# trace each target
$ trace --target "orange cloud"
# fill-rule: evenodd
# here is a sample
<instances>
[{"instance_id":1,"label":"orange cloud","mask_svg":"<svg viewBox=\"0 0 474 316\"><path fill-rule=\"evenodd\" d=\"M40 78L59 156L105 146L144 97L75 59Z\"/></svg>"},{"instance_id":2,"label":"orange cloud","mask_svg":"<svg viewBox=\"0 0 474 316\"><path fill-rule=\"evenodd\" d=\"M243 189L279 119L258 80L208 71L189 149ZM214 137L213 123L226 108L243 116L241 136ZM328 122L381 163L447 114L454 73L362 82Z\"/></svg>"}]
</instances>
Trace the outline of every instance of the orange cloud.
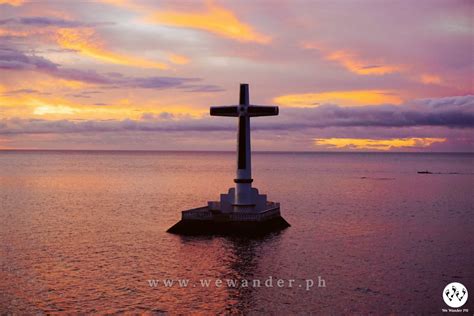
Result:
<instances>
[{"instance_id":1,"label":"orange cloud","mask_svg":"<svg viewBox=\"0 0 474 316\"><path fill-rule=\"evenodd\" d=\"M169 103L163 104L153 101L149 101L138 99L121 98L108 101L106 106L94 105L95 101L88 101L91 103L86 103L73 100L59 96L44 96L33 94L2 95L1 93L4 88L0 85L0 117L11 117L53 119L57 120L66 119L83 119L90 120L113 119L123 120L124 119L140 119L144 113L155 115L165 112L176 115L201 116L205 110L187 105L184 103Z\"/></svg>"},{"instance_id":2,"label":"orange cloud","mask_svg":"<svg viewBox=\"0 0 474 316\"><path fill-rule=\"evenodd\" d=\"M24 37L28 37L39 36L48 35L50 31L47 29L36 28L22 29L15 28L17 29L7 28L0 28L0 36Z\"/></svg>"},{"instance_id":3,"label":"orange cloud","mask_svg":"<svg viewBox=\"0 0 474 316\"><path fill-rule=\"evenodd\" d=\"M385 65L382 63L377 61L371 62L360 60L355 54L342 50L338 50L340 51L335 51L328 54L324 57L328 60L337 62L348 70L354 73L361 75L381 75L393 73L402 71L402 66L394 65Z\"/></svg>"},{"instance_id":4,"label":"orange cloud","mask_svg":"<svg viewBox=\"0 0 474 316\"><path fill-rule=\"evenodd\" d=\"M326 103L337 104L341 106L354 106L375 105L388 103L391 104L399 104L403 101L401 98L389 91L385 90L351 90L349 91L336 91L317 93L293 94L276 97L273 101L278 104L291 107L314 107Z\"/></svg>"},{"instance_id":5,"label":"orange cloud","mask_svg":"<svg viewBox=\"0 0 474 316\"><path fill-rule=\"evenodd\" d=\"M438 76L436 75L426 74L422 74L420 77L420 81L425 84L440 84L442 83L442 79Z\"/></svg>"},{"instance_id":6,"label":"orange cloud","mask_svg":"<svg viewBox=\"0 0 474 316\"><path fill-rule=\"evenodd\" d=\"M144 7L144 3L140 3L136 1L124 0L99 0L99 1L107 4L125 8L130 10L141 11L146 11L147 9L145 5Z\"/></svg>"},{"instance_id":7,"label":"orange cloud","mask_svg":"<svg viewBox=\"0 0 474 316\"><path fill-rule=\"evenodd\" d=\"M56 40L59 45L64 48L76 50L83 55L103 61L116 64L146 68L168 69L168 65L164 63L152 61L107 51L103 46L93 30L89 28L84 29L59 29L56 36Z\"/></svg>"},{"instance_id":8,"label":"orange cloud","mask_svg":"<svg viewBox=\"0 0 474 316\"><path fill-rule=\"evenodd\" d=\"M143 109L134 108L127 99L118 100L109 106L103 106L85 105L70 101L70 100L59 98L45 99L35 98L30 100L28 104L32 109L32 116L39 116L46 119L128 119L137 119L141 117ZM150 112L150 110L146 108L146 112Z\"/></svg>"},{"instance_id":9,"label":"orange cloud","mask_svg":"<svg viewBox=\"0 0 474 316\"><path fill-rule=\"evenodd\" d=\"M70 115L75 114L79 112L79 110L72 107L61 105L43 105L36 107L33 112L33 114L38 115L54 114L65 115Z\"/></svg>"},{"instance_id":10,"label":"orange cloud","mask_svg":"<svg viewBox=\"0 0 474 316\"><path fill-rule=\"evenodd\" d=\"M20 6L26 1L22 0L0 0L0 5L3 4L7 4L13 6Z\"/></svg>"},{"instance_id":11,"label":"orange cloud","mask_svg":"<svg viewBox=\"0 0 474 316\"><path fill-rule=\"evenodd\" d=\"M308 42L304 42L300 45L305 49L316 50L321 51L324 55L324 59L335 62L339 64L351 72L361 75L381 75L405 71L402 65L387 65L384 61L379 59L370 61L362 59L355 53L344 50L333 50L320 43Z\"/></svg>"},{"instance_id":12,"label":"orange cloud","mask_svg":"<svg viewBox=\"0 0 474 316\"><path fill-rule=\"evenodd\" d=\"M187 64L190 62L189 58L186 57L181 55L175 54L170 54L169 57L170 62L174 63L175 64L181 64L179 65Z\"/></svg>"},{"instance_id":13,"label":"orange cloud","mask_svg":"<svg viewBox=\"0 0 474 316\"><path fill-rule=\"evenodd\" d=\"M321 139L315 139L313 143L317 146L322 146L331 148L344 149L369 150L374 150L387 151L399 148L425 148L430 146L435 143L445 142L447 138L405 138L383 139L369 139L347 138L325 138Z\"/></svg>"},{"instance_id":14,"label":"orange cloud","mask_svg":"<svg viewBox=\"0 0 474 316\"><path fill-rule=\"evenodd\" d=\"M25 31L20 31L4 29L0 29L0 36L10 36L21 37L25 37L29 35L31 34Z\"/></svg>"},{"instance_id":15,"label":"orange cloud","mask_svg":"<svg viewBox=\"0 0 474 316\"><path fill-rule=\"evenodd\" d=\"M391 65L385 64L383 60L375 60L371 61L361 58L357 54L344 50L332 50L322 43L306 41L301 43L300 45L303 49L320 51L326 60L332 61L338 63L351 72L360 75L381 75L393 73L403 73L409 76L412 80L426 84L433 84L438 85L444 82L440 76L426 73L420 75L415 71L416 67L408 67L401 65Z\"/></svg>"},{"instance_id":16,"label":"orange cloud","mask_svg":"<svg viewBox=\"0 0 474 316\"><path fill-rule=\"evenodd\" d=\"M95 118L99 119L118 118L126 118L132 115L139 117L134 111L127 106L118 105L109 107L102 107L82 104L60 97L45 97L36 95L24 94L19 94L12 96L0 96L0 108L2 108L6 117L12 117L33 118L39 116L45 119L61 119L65 118L84 119L90 119Z\"/></svg>"},{"instance_id":17,"label":"orange cloud","mask_svg":"<svg viewBox=\"0 0 474 316\"><path fill-rule=\"evenodd\" d=\"M157 12L150 17L151 21L162 24L178 27L197 29L209 32L228 38L244 42L254 42L262 44L266 44L271 41L271 37L257 32L249 25L243 23L230 11L211 2L207 2L207 12L185 13L178 11L173 11Z\"/></svg>"}]
</instances>

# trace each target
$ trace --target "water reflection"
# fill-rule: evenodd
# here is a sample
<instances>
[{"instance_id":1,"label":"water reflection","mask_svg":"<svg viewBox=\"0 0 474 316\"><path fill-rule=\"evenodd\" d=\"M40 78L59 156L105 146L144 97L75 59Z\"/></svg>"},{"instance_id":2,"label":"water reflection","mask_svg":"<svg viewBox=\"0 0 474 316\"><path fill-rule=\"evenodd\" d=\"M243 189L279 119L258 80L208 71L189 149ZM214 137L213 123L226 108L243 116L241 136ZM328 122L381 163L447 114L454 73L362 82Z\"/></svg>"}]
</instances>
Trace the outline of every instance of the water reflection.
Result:
<instances>
[{"instance_id":1,"label":"water reflection","mask_svg":"<svg viewBox=\"0 0 474 316\"><path fill-rule=\"evenodd\" d=\"M222 280L222 291L219 291L223 305L222 309L225 313L236 314L244 314L255 309L256 292L260 288L253 284L254 280L259 280L262 288L266 279L262 279L262 271L265 271L265 267L262 267L262 259L267 251L276 247L284 235L286 231L284 230L262 236L250 238L233 236L229 237L201 236L177 236L180 242L183 247L182 251L188 254L188 260L193 257L192 253L193 249L200 249L211 248L216 251L216 244L219 245L217 254L209 255L208 258L213 257L216 261L206 263L207 268L211 269L220 266L220 273L213 275L210 292L215 292L215 280ZM202 261L199 262L202 269ZM248 281L247 286L244 280Z\"/></svg>"}]
</instances>

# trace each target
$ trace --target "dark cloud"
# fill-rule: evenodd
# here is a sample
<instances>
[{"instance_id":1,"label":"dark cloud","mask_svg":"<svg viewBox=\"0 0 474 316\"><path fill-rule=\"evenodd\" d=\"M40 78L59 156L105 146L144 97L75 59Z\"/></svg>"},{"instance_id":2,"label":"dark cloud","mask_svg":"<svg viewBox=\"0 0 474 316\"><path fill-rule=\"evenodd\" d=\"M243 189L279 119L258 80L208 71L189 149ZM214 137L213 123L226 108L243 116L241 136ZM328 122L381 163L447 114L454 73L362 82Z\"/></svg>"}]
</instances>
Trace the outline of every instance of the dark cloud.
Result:
<instances>
[{"instance_id":1,"label":"dark cloud","mask_svg":"<svg viewBox=\"0 0 474 316\"><path fill-rule=\"evenodd\" d=\"M21 17L19 18L12 18L0 20L0 25L10 25L8 24L40 27L47 27L51 26L56 27L72 28L79 27L89 27L93 26L113 24L109 22L89 23L79 21L69 20L59 18L49 17Z\"/></svg>"},{"instance_id":2,"label":"dark cloud","mask_svg":"<svg viewBox=\"0 0 474 316\"><path fill-rule=\"evenodd\" d=\"M84 94L98 94L102 93L102 91L96 90L85 90L81 92Z\"/></svg>"},{"instance_id":3,"label":"dark cloud","mask_svg":"<svg viewBox=\"0 0 474 316\"><path fill-rule=\"evenodd\" d=\"M77 98L91 98L90 96L85 94L78 93L76 94L68 94L66 95L72 97Z\"/></svg>"},{"instance_id":4,"label":"dark cloud","mask_svg":"<svg viewBox=\"0 0 474 316\"><path fill-rule=\"evenodd\" d=\"M49 72L57 70L59 65L52 62L40 56L32 55L27 55L18 51L14 49L0 47L0 69L13 70L36 70L45 71Z\"/></svg>"},{"instance_id":5,"label":"dark cloud","mask_svg":"<svg viewBox=\"0 0 474 316\"><path fill-rule=\"evenodd\" d=\"M53 48L49 49L45 49L44 51L46 52L59 53L66 53L77 52L79 51L74 49L60 48Z\"/></svg>"},{"instance_id":6,"label":"dark cloud","mask_svg":"<svg viewBox=\"0 0 474 316\"><path fill-rule=\"evenodd\" d=\"M13 90L7 91L3 93L4 96L8 96L20 94L28 94L45 95L49 95L52 93L46 92L42 92L38 90L34 89L16 89L18 90Z\"/></svg>"},{"instance_id":7,"label":"dark cloud","mask_svg":"<svg viewBox=\"0 0 474 316\"><path fill-rule=\"evenodd\" d=\"M172 119L181 118L176 115L172 113L166 112L162 112L158 114L150 113L146 112L148 113L143 113L141 117L142 120L168 120ZM182 119L185 116L181 116Z\"/></svg>"},{"instance_id":8,"label":"dark cloud","mask_svg":"<svg viewBox=\"0 0 474 316\"><path fill-rule=\"evenodd\" d=\"M35 89L16 89L18 90L13 90L5 92L5 94L23 94L38 93L39 91Z\"/></svg>"},{"instance_id":9,"label":"dark cloud","mask_svg":"<svg viewBox=\"0 0 474 316\"><path fill-rule=\"evenodd\" d=\"M183 89L189 92L218 92L225 91L225 89L215 85L182 85L182 86L178 88Z\"/></svg>"},{"instance_id":10,"label":"dark cloud","mask_svg":"<svg viewBox=\"0 0 474 316\"><path fill-rule=\"evenodd\" d=\"M139 88L158 89L178 87L178 88L182 87L183 83L201 81L197 78L191 78L169 77L122 77L119 79L115 79L115 84L118 84L119 86L123 86Z\"/></svg>"},{"instance_id":11,"label":"dark cloud","mask_svg":"<svg viewBox=\"0 0 474 316\"><path fill-rule=\"evenodd\" d=\"M87 83L98 84L109 85L115 82L110 78L101 74L100 74L93 70L82 70L67 68L59 68L59 67L52 71L43 71L46 73L53 76L63 79L83 82ZM37 69L40 71L42 69Z\"/></svg>"},{"instance_id":12,"label":"dark cloud","mask_svg":"<svg viewBox=\"0 0 474 316\"><path fill-rule=\"evenodd\" d=\"M252 125L255 130L262 130L279 132L284 131L290 132L331 128L344 128L344 133L349 137L354 130L369 128L396 129L406 131L412 128L412 132L416 129L426 127L432 127L454 129L469 129L474 127L474 95L446 98L417 100L412 103L398 106L369 106L353 108L345 108L334 105L325 105L315 108L283 108L279 117L253 119ZM236 127L236 121L229 118L212 118L208 116L197 118L185 115L177 116L166 112L159 114L144 113L140 120L74 121L64 120L55 121L41 120L8 119L1 121L0 134L23 134L60 133L111 132L130 131L155 132L164 131L168 132L179 131L234 131Z\"/></svg>"},{"instance_id":13,"label":"dark cloud","mask_svg":"<svg viewBox=\"0 0 474 316\"><path fill-rule=\"evenodd\" d=\"M179 88L189 92L208 92L223 91L218 86L195 84L203 79L198 78L170 77L161 76L141 77L130 77L116 72L104 74L100 74L93 70L81 70L69 68L63 68L59 65L50 61L43 57L32 54L28 55L18 50L4 47L0 47L0 69L11 70L30 70L48 74L63 79L71 80L103 85L108 88L123 88L127 87L132 88L156 89Z\"/></svg>"},{"instance_id":14,"label":"dark cloud","mask_svg":"<svg viewBox=\"0 0 474 316\"><path fill-rule=\"evenodd\" d=\"M157 115L147 115L141 120L132 120L128 119L122 120L90 120L86 121L80 120L60 120L24 119L13 118L0 121L0 134L34 134L57 133L78 133L101 132L140 131L148 132L169 131L202 131L229 130L235 127L234 124L230 125L225 123L221 120L195 119L185 119L175 120L173 115L161 114Z\"/></svg>"},{"instance_id":15,"label":"dark cloud","mask_svg":"<svg viewBox=\"0 0 474 316\"><path fill-rule=\"evenodd\" d=\"M298 128L307 128L312 127L316 128L337 127L404 127L427 126L440 126L452 128L470 128L474 127L474 96L472 95L445 98L416 100L412 103L396 106L391 105L379 106L349 107L340 107L336 105L323 105L318 107L312 108L299 109L283 108L281 112L282 117L285 117L285 124L290 128L292 122L297 122Z\"/></svg>"}]
</instances>

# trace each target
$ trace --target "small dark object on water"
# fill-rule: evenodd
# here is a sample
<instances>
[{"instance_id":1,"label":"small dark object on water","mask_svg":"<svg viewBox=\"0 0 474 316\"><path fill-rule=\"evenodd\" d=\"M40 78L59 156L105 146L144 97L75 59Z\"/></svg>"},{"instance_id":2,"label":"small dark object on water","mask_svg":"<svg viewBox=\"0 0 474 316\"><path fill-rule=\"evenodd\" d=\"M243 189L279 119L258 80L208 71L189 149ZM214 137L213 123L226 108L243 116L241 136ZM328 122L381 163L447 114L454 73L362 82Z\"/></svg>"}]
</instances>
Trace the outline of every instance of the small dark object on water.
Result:
<instances>
[{"instance_id":1,"label":"small dark object on water","mask_svg":"<svg viewBox=\"0 0 474 316\"><path fill-rule=\"evenodd\" d=\"M446 175L453 175L466 174L470 174L468 173L451 172L432 172L425 170L427 171L419 171L416 173L421 174L429 174Z\"/></svg>"}]
</instances>

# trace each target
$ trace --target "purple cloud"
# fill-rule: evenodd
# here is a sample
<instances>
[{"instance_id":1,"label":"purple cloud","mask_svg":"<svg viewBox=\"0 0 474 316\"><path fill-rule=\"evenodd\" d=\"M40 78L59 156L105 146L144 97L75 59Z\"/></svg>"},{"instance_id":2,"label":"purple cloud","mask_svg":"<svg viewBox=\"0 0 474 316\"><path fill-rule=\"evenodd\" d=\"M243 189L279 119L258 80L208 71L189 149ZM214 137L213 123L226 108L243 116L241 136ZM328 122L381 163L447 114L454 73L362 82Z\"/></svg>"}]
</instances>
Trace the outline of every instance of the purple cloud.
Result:
<instances>
[{"instance_id":1,"label":"purple cloud","mask_svg":"<svg viewBox=\"0 0 474 316\"><path fill-rule=\"evenodd\" d=\"M184 85L178 88L185 90L189 92L219 92L224 91L226 90L216 85Z\"/></svg>"},{"instance_id":2,"label":"purple cloud","mask_svg":"<svg viewBox=\"0 0 474 316\"><path fill-rule=\"evenodd\" d=\"M470 128L474 127L474 95L461 96L432 99L422 99L403 105L398 106L388 105L383 106L345 107L340 107L336 105L323 105L318 107L301 109L293 108L282 109L281 114L285 119L285 128L291 129L291 124L295 123L295 128L299 128L354 127L406 127L429 126L440 126L452 128Z\"/></svg>"},{"instance_id":3,"label":"purple cloud","mask_svg":"<svg viewBox=\"0 0 474 316\"><path fill-rule=\"evenodd\" d=\"M58 27L70 28L81 27L87 27L101 25L115 24L109 22L91 23L87 23L79 21L69 20L59 18L49 17L21 17L19 18L12 18L0 20L0 25L6 25L10 24L17 25L22 25L32 27L47 27L51 26Z\"/></svg>"},{"instance_id":4,"label":"purple cloud","mask_svg":"<svg viewBox=\"0 0 474 316\"><path fill-rule=\"evenodd\" d=\"M100 74L93 70L81 70L69 68L63 68L58 64L52 62L42 56L32 55L28 55L18 50L4 47L0 47L0 69L11 70L33 70L63 79L85 82L88 83L101 84L109 88L120 88L129 87L134 88L155 89L179 88L189 92L212 92L223 91L220 87L214 85L196 84L189 85L203 80L199 78L171 77L162 76L140 77L131 77L115 72L114 73Z\"/></svg>"},{"instance_id":5,"label":"purple cloud","mask_svg":"<svg viewBox=\"0 0 474 316\"><path fill-rule=\"evenodd\" d=\"M48 95L52 94L48 92L44 92L34 89L15 89L17 90L12 90L4 92L3 94L4 96L8 96L20 94L29 94L44 95Z\"/></svg>"},{"instance_id":6,"label":"purple cloud","mask_svg":"<svg viewBox=\"0 0 474 316\"><path fill-rule=\"evenodd\" d=\"M58 65L40 56L32 55L27 55L20 52L14 49L0 47L0 69L13 70L33 70L50 71L54 71L58 69Z\"/></svg>"}]
</instances>

